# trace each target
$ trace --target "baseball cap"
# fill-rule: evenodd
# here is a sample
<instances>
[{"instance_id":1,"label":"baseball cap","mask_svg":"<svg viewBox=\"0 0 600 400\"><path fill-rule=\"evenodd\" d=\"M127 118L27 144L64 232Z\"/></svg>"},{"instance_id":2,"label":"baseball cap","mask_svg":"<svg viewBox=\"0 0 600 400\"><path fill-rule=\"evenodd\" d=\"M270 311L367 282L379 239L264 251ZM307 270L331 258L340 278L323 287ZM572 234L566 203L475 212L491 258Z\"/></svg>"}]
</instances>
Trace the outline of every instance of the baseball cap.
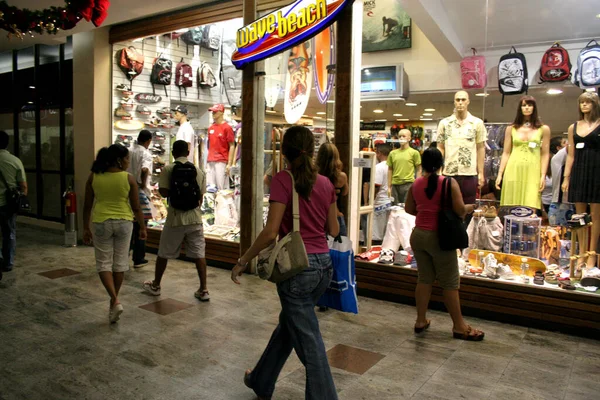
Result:
<instances>
[{"instance_id":1,"label":"baseball cap","mask_svg":"<svg viewBox=\"0 0 600 400\"><path fill-rule=\"evenodd\" d=\"M179 105L174 108L170 109L175 112L179 112L183 114L187 115L188 113L187 107L183 105Z\"/></svg>"},{"instance_id":2,"label":"baseball cap","mask_svg":"<svg viewBox=\"0 0 600 400\"><path fill-rule=\"evenodd\" d=\"M209 111L215 112L214 111L220 112L224 112L225 110L225 108L223 104L216 104L209 108Z\"/></svg>"}]
</instances>

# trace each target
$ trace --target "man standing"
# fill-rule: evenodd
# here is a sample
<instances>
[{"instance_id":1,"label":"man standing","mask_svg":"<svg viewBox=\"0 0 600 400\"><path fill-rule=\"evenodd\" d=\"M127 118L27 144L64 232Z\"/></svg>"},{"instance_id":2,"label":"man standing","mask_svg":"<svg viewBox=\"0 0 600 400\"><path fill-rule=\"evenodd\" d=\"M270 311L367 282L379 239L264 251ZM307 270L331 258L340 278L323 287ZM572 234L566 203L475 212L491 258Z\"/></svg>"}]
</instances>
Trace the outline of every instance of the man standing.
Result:
<instances>
[{"instance_id":1,"label":"man standing","mask_svg":"<svg viewBox=\"0 0 600 400\"><path fill-rule=\"evenodd\" d=\"M390 153L390 145L386 143L384 144L378 144L376 147L376 156L378 163L375 168L375 179L374 183L375 187L375 195L374 206L377 207L385 204L389 201L388 192L388 169L387 160ZM388 211L375 212L374 219L372 240L380 241L384 238L388 217Z\"/></svg>"},{"instance_id":2,"label":"man standing","mask_svg":"<svg viewBox=\"0 0 600 400\"><path fill-rule=\"evenodd\" d=\"M152 140L152 133L147 130L141 130L137 139L130 150L130 164L127 171L135 178L139 189L139 197L140 205L144 214L144 220L147 227L147 220L151 219L150 204L149 197L150 193L149 184L150 171L152 170L153 162L152 156L148 149ZM145 241L139 238L140 225L135 220L134 223L131 246L133 250L133 263L134 268L141 268L149 263L145 258Z\"/></svg>"},{"instance_id":3,"label":"man standing","mask_svg":"<svg viewBox=\"0 0 600 400\"><path fill-rule=\"evenodd\" d=\"M482 120L468 112L468 106L470 102L468 93L464 91L458 91L454 97L455 111L453 115L443 119L439 124L438 128L437 147L441 152L445 159L444 175L453 177L459 184L463 198L464 204L474 204L476 200L477 189L482 187L484 183L484 172L485 142L487 138L487 132Z\"/></svg>"},{"instance_id":4,"label":"man standing","mask_svg":"<svg viewBox=\"0 0 600 400\"><path fill-rule=\"evenodd\" d=\"M179 128L176 136L176 140L182 140L188 143L189 149L188 161L194 164L195 142L194 138L195 136L194 130L188 119L188 112L187 108L183 105L179 105L172 109L174 116L175 120L179 122Z\"/></svg>"},{"instance_id":5,"label":"man standing","mask_svg":"<svg viewBox=\"0 0 600 400\"><path fill-rule=\"evenodd\" d=\"M16 157L8 152L9 136L6 132L0 130L0 227L2 235L2 248L0 260L0 280L2 276L2 272L8 272L13 269L16 246L16 211L8 203L10 190L18 187L23 195L27 195L28 189L26 181L26 176L22 162Z\"/></svg>"},{"instance_id":6,"label":"man standing","mask_svg":"<svg viewBox=\"0 0 600 400\"><path fill-rule=\"evenodd\" d=\"M411 132L407 129L402 129L399 133L399 138L400 148L394 150L390 152L386 162L388 167L388 196L394 198L394 204L404 203L409 190L412 184L415 180L415 174L420 177L421 173L421 160L420 153L409 145L411 136Z\"/></svg>"},{"instance_id":7,"label":"man standing","mask_svg":"<svg viewBox=\"0 0 600 400\"><path fill-rule=\"evenodd\" d=\"M228 176L235 157L235 140L233 130L229 124L225 122L223 117L225 109L223 104L215 104L208 110L212 112L213 122L208 131L207 179L208 184L216 185L219 190L228 189Z\"/></svg>"},{"instance_id":8,"label":"man standing","mask_svg":"<svg viewBox=\"0 0 600 400\"><path fill-rule=\"evenodd\" d=\"M205 257L205 240L203 234L202 214L200 208L206 185L204 172L188 161L187 157L189 153L188 144L184 141L178 140L174 143L172 153L175 161L163 169L159 179L159 193L164 197L168 198L169 205L167 218L160 239L158 255L155 268L155 279L143 282L143 289L150 294L158 297L161 293L161 279L167 267L168 260L179 257L182 244L185 244L186 257L194 259L200 282L200 288L193 295L201 301L208 301L210 297L207 288L207 267Z\"/></svg>"},{"instance_id":9,"label":"man standing","mask_svg":"<svg viewBox=\"0 0 600 400\"><path fill-rule=\"evenodd\" d=\"M550 162L552 181L552 203L568 203L567 196L564 196L561 188L564 177L563 178L564 167L566 163L568 143L566 138L562 137L552 137L550 143L550 150L553 155Z\"/></svg>"}]
</instances>

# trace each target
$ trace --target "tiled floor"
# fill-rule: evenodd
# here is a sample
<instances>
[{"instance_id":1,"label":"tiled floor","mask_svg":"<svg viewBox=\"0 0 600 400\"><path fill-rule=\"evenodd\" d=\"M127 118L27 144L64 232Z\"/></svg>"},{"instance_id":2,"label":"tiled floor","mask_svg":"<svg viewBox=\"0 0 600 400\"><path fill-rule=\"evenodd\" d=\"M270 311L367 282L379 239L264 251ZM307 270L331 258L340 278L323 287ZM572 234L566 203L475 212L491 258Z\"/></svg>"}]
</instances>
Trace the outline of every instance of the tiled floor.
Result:
<instances>
[{"instance_id":1,"label":"tiled floor","mask_svg":"<svg viewBox=\"0 0 600 400\"><path fill-rule=\"evenodd\" d=\"M107 324L108 300L94 269L93 251L90 247L61 248L62 236L19 226L17 265L0 283L0 399L173 399L250 400L256 398L242 383L243 370L254 366L276 324L279 307L274 287L253 277L244 277L241 287L231 283L228 271L209 267L211 302L202 304L192 296L198 287L195 269L189 262L171 261L162 286L162 297L151 297L141 291L141 282L152 277L154 256L150 255L151 265L127 273L120 297L125 309L119 324ZM405 399L598 399L600 390L600 342L506 324L470 319L471 324L486 331L486 340L480 344L452 340L450 319L445 313L431 312L431 329L418 337L412 333L415 311L413 307L361 298L359 316L329 311L318 315L340 399L396 400ZM273 399L304 399L304 369L294 354L286 364ZM78 273L70 276L65 267Z\"/></svg>"}]
</instances>

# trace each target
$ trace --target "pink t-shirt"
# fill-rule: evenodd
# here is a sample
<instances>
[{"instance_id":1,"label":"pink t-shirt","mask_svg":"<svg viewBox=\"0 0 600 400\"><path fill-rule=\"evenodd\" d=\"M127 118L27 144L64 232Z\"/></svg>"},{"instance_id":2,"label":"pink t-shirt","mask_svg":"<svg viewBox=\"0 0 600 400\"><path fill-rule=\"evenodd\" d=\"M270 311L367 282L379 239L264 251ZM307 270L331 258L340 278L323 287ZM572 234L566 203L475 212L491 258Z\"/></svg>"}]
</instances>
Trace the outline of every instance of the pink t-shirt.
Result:
<instances>
[{"instance_id":1,"label":"pink t-shirt","mask_svg":"<svg viewBox=\"0 0 600 400\"><path fill-rule=\"evenodd\" d=\"M428 178L424 177L420 177L416 179L411 188L413 198L416 204L417 213L416 217L415 226L422 229L430 231L437 231L438 227L438 218L441 207L441 193L442 183L445 177L443 176L439 176L437 189L431 200L428 198L425 191L428 185Z\"/></svg>"},{"instance_id":2,"label":"pink t-shirt","mask_svg":"<svg viewBox=\"0 0 600 400\"><path fill-rule=\"evenodd\" d=\"M328 211L332 203L336 202L335 190L329 179L322 175L318 175L310 197L310 202L299 196L300 233L305 245L306 250L308 254L314 254L329 253L329 250L326 237L326 226ZM279 232L279 237L282 238L293 229L292 200L293 197L291 176L285 171L281 171L272 178L270 189L270 201L285 204L286 208Z\"/></svg>"}]
</instances>

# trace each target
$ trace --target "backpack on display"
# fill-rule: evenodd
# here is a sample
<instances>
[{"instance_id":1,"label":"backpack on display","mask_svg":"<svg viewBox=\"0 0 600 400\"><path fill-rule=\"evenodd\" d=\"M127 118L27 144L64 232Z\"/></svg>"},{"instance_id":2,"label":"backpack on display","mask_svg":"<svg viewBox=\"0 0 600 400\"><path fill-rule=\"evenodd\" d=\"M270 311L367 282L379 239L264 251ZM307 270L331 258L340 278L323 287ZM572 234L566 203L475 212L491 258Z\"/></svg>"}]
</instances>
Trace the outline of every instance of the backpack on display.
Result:
<instances>
[{"instance_id":1,"label":"backpack on display","mask_svg":"<svg viewBox=\"0 0 600 400\"><path fill-rule=\"evenodd\" d=\"M568 51L557 42L545 52L542 58L539 74L540 76L540 83L547 82L558 82L568 80L571 75L571 64Z\"/></svg>"},{"instance_id":2,"label":"backpack on display","mask_svg":"<svg viewBox=\"0 0 600 400\"><path fill-rule=\"evenodd\" d=\"M193 46L202 44L203 31L200 27L196 27L191 29L184 33L180 36L181 40L186 44L186 55L189 54L189 46L191 45Z\"/></svg>"},{"instance_id":3,"label":"backpack on display","mask_svg":"<svg viewBox=\"0 0 600 400\"><path fill-rule=\"evenodd\" d=\"M220 49L221 37L220 33L216 25L207 25L203 27L202 32L201 46L207 49L212 50L214 56L214 51L218 51Z\"/></svg>"},{"instance_id":4,"label":"backpack on display","mask_svg":"<svg viewBox=\"0 0 600 400\"><path fill-rule=\"evenodd\" d=\"M144 64L144 56L137 51L135 47L131 46L117 51L116 56L117 60L117 64L126 77L130 83L130 91L132 88L132 82L136 77L142 73Z\"/></svg>"},{"instance_id":5,"label":"backpack on display","mask_svg":"<svg viewBox=\"0 0 600 400\"><path fill-rule=\"evenodd\" d=\"M162 53L154 60L152 69L150 77L150 81L152 85L153 90L153 94L155 94L155 89L154 85L163 85L166 97L168 97L166 86L171 84L172 72L172 61L168 59L161 57Z\"/></svg>"},{"instance_id":6,"label":"backpack on display","mask_svg":"<svg viewBox=\"0 0 600 400\"><path fill-rule=\"evenodd\" d=\"M209 89L214 88L217 84L217 80L212 69L208 63L202 62L198 70L197 78L198 82L198 87L204 89ZM199 91L198 95L199 97L200 93Z\"/></svg>"},{"instance_id":7,"label":"backpack on display","mask_svg":"<svg viewBox=\"0 0 600 400\"><path fill-rule=\"evenodd\" d=\"M197 171L195 166L190 162L180 163L182 162L176 161L172 170L169 191L169 204L177 210L184 211L188 211L199 207L199 202L201 198L201 192L197 180Z\"/></svg>"},{"instance_id":8,"label":"backpack on display","mask_svg":"<svg viewBox=\"0 0 600 400\"><path fill-rule=\"evenodd\" d=\"M577 61L576 69L572 77L572 83L583 89L586 88L592 88L600 86L600 46L595 40L591 40L580 52Z\"/></svg>"},{"instance_id":9,"label":"backpack on display","mask_svg":"<svg viewBox=\"0 0 600 400\"><path fill-rule=\"evenodd\" d=\"M188 64L183 62L183 58L177 65L175 71L175 84L179 89L180 101L181 99L181 88L183 88L186 96L187 96L187 87L193 87L193 72L192 67Z\"/></svg>"},{"instance_id":10,"label":"backpack on display","mask_svg":"<svg viewBox=\"0 0 600 400\"><path fill-rule=\"evenodd\" d=\"M474 55L463 58L460 64L462 87L464 89L484 89L487 83L487 79L485 57L476 54L476 50L472 49Z\"/></svg>"},{"instance_id":11,"label":"backpack on display","mask_svg":"<svg viewBox=\"0 0 600 400\"><path fill-rule=\"evenodd\" d=\"M527 93L528 89L528 73L526 61L524 54L517 52L513 45L509 52L501 57L498 66L498 84L499 90L502 95L502 107L504 103L504 95L513 95Z\"/></svg>"}]
</instances>

